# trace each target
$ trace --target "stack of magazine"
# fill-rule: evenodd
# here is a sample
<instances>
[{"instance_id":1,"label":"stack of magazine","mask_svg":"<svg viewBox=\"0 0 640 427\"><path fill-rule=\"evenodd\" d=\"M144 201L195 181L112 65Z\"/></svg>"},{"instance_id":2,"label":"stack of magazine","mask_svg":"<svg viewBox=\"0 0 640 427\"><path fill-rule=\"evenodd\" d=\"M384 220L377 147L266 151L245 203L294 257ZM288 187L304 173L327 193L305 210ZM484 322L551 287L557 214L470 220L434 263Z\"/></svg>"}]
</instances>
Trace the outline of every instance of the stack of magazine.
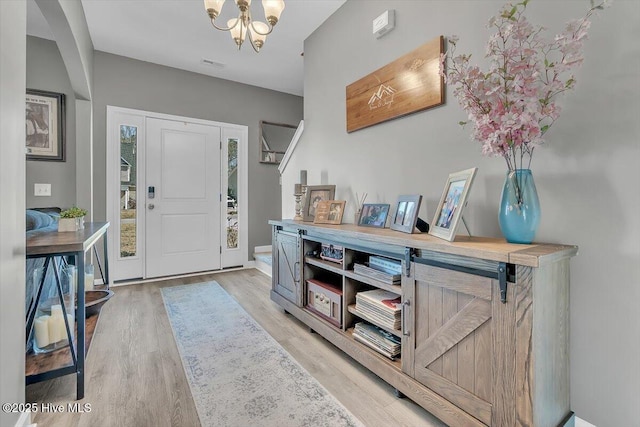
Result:
<instances>
[{"instance_id":1,"label":"stack of magazine","mask_svg":"<svg viewBox=\"0 0 640 427\"><path fill-rule=\"evenodd\" d=\"M400 261L399 261L377 256L370 256L368 265L358 264L354 264L354 272L359 274L379 280L389 284L399 284L401 281L402 266Z\"/></svg>"},{"instance_id":2,"label":"stack of magazine","mask_svg":"<svg viewBox=\"0 0 640 427\"><path fill-rule=\"evenodd\" d=\"M401 300L400 296L392 292L380 289L360 292L356 293L356 311L361 313L375 323L383 327L390 329L398 330L401 325Z\"/></svg>"},{"instance_id":3,"label":"stack of magazine","mask_svg":"<svg viewBox=\"0 0 640 427\"><path fill-rule=\"evenodd\" d=\"M355 340L364 344L387 357L393 359L401 354L401 343L399 338L373 325L364 322L360 322L355 324L353 336Z\"/></svg>"}]
</instances>

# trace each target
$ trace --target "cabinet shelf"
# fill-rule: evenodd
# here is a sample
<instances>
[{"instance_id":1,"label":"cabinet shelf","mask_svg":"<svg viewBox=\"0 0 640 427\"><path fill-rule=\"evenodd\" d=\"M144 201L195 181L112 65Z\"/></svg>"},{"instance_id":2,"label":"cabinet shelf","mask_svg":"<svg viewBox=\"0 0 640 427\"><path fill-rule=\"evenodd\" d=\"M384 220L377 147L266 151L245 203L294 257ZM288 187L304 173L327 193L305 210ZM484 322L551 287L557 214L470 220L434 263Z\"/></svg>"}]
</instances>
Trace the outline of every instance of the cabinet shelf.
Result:
<instances>
[{"instance_id":1,"label":"cabinet shelf","mask_svg":"<svg viewBox=\"0 0 640 427\"><path fill-rule=\"evenodd\" d=\"M402 334L400 330L392 329L381 325L374 320L370 317L360 312L356 308L356 304L352 304L348 306L348 311L354 315L373 324L374 325L400 338L401 338Z\"/></svg>"},{"instance_id":2,"label":"cabinet shelf","mask_svg":"<svg viewBox=\"0 0 640 427\"><path fill-rule=\"evenodd\" d=\"M343 270L341 265L339 264L310 257L305 257L305 263L311 265L321 268L326 270L340 275L344 275L345 271Z\"/></svg>"},{"instance_id":3,"label":"cabinet shelf","mask_svg":"<svg viewBox=\"0 0 640 427\"><path fill-rule=\"evenodd\" d=\"M359 347L363 353L366 353L374 356L396 370L402 372L401 355L399 355L393 359L387 357L364 344L356 340L353 336L354 328L352 327L343 332L353 343Z\"/></svg>"},{"instance_id":4,"label":"cabinet shelf","mask_svg":"<svg viewBox=\"0 0 640 427\"><path fill-rule=\"evenodd\" d=\"M27 377L27 384L30 384L29 377L45 373L51 371L62 369L69 367L75 372L69 347L67 347L48 353L38 354L30 353L26 355L25 364L25 374ZM95 331L99 316L99 313L87 318L85 324L85 353L88 354L91 342ZM76 343L74 339L74 349L77 349ZM77 337L77 325L74 336Z\"/></svg>"},{"instance_id":5,"label":"cabinet shelf","mask_svg":"<svg viewBox=\"0 0 640 427\"><path fill-rule=\"evenodd\" d=\"M382 289L401 295L402 291L401 285L388 284L379 280L358 274L351 270L345 270L344 273L345 277Z\"/></svg>"}]
</instances>

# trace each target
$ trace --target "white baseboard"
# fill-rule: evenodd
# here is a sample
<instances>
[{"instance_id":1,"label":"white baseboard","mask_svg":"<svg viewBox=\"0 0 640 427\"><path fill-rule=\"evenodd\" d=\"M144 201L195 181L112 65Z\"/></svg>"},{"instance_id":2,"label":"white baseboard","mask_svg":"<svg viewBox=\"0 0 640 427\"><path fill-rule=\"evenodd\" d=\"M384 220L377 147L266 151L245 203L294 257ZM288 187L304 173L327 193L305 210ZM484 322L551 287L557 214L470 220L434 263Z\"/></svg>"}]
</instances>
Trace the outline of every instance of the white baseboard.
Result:
<instances>
[{"instance_id":1,"label":"white baseboard","mask_svg":"<svg viewBox=\"0 0 640 427\"><path fill-rule=\"evenodd\" d=\"M32 424L31 421L31 412L29 411L27 412L22 412L18 420L15 425L15 427L27 427L36 426L36 424Z\"/></svg>"},{"instance_id":2,"label":"white baseboard","mask_svg":"<svg viewBox=\"0 0 640 427\"><path fill-rule=\"evenodd\" d=\"M145 279L138 279L116 283L111 282L110 288L153 282L164 280L183 278L199 276L213 274L225 273L234 271L247 270L245 269L255 268L255 261L246 261L242 267L238 267L216 270L192 273L183 274L171 276L160 277Z\"/></svg>"},{"instance_id":3,"label":"white baseboard","mask_svg":"<svg viewBox=\"0 0 640 427\"><path fill-rule=\"evenodd\" d=\"M272 247L271 245L268 245L264 246L256 246L254 249L254 253L263 253L267 252L267 253L272 251Z\"/></svg>"},{"instance_id":4,"label":"white baseboard","mask_svg":"<svg viewBox=\"0 0 640 427\"><path fill-rule=\"evenodd\" d=\"M576 416L575 419L575 427L596 427L596 426L584 420L583 420Z\"/></svg>"}]
</instances>

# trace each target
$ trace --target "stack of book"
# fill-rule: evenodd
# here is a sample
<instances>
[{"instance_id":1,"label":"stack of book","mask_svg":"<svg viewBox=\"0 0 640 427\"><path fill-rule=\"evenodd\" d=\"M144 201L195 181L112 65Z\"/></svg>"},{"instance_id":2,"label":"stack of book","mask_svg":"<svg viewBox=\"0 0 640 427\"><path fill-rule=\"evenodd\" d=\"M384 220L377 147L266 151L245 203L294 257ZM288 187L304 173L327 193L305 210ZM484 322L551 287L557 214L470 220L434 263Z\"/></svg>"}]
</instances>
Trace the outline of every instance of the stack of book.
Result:
<instances>
[{"instance_id":1,"label":"stack of book","mask_svg":"<svg viewBox=\"0 0 640 427\"><path fill-rule=\"evenodd\" d=\"M373 290L360 292L356 293L356 310L379 325L386 328L396 330L400 329L401 323L401 299L399 295L382 289L377 289Z\"/></svg>"},{"instance_id":2,"label":"stack of book","mask_svg":"<svg viewBox=\"0 0 640 427\"><path fill-rule=\"evenodd\" d=\"M370 256L368 265L358 264L354 264L354 272L358 274L376 279L389 284L398 284L401 282L402 266L400 261L399 261L377 256Z\"/></svg>"},{"instance_id":3,"label":"stack of book","mask_svg":"<svg viewBox=\"0 0 640 427\"><path fill-rule=\"evenodd\" d=\"M353 335L355 340L364 344L387 357L393 359L401 354L401 347L400 338L397 337L373 325L364 322L360 322L355 324Z\"/></svg>"}]
</instances>

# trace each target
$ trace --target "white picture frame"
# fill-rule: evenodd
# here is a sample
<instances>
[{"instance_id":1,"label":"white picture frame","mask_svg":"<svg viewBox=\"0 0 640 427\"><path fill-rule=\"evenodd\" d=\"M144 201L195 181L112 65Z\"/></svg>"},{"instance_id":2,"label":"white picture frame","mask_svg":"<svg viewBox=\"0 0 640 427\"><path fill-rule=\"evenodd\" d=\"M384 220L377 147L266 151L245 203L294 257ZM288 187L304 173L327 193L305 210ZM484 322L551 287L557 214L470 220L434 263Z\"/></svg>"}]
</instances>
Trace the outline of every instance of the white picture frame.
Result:
<instances>
[{"instance_id":1,"label":"white picture frame","mask_svg":"<svg viewBox=\"0 0 640 427\"><path fill-rule=\"evenodd\" d=\"M448 241L453 241L455 238L457 227L462 216L462 212L466 204L469 192L478 168L472 168L465 170L453 173L449 175L439 202L431 225L429 229L429 234Z\"/></svg>"}]
</instances>

